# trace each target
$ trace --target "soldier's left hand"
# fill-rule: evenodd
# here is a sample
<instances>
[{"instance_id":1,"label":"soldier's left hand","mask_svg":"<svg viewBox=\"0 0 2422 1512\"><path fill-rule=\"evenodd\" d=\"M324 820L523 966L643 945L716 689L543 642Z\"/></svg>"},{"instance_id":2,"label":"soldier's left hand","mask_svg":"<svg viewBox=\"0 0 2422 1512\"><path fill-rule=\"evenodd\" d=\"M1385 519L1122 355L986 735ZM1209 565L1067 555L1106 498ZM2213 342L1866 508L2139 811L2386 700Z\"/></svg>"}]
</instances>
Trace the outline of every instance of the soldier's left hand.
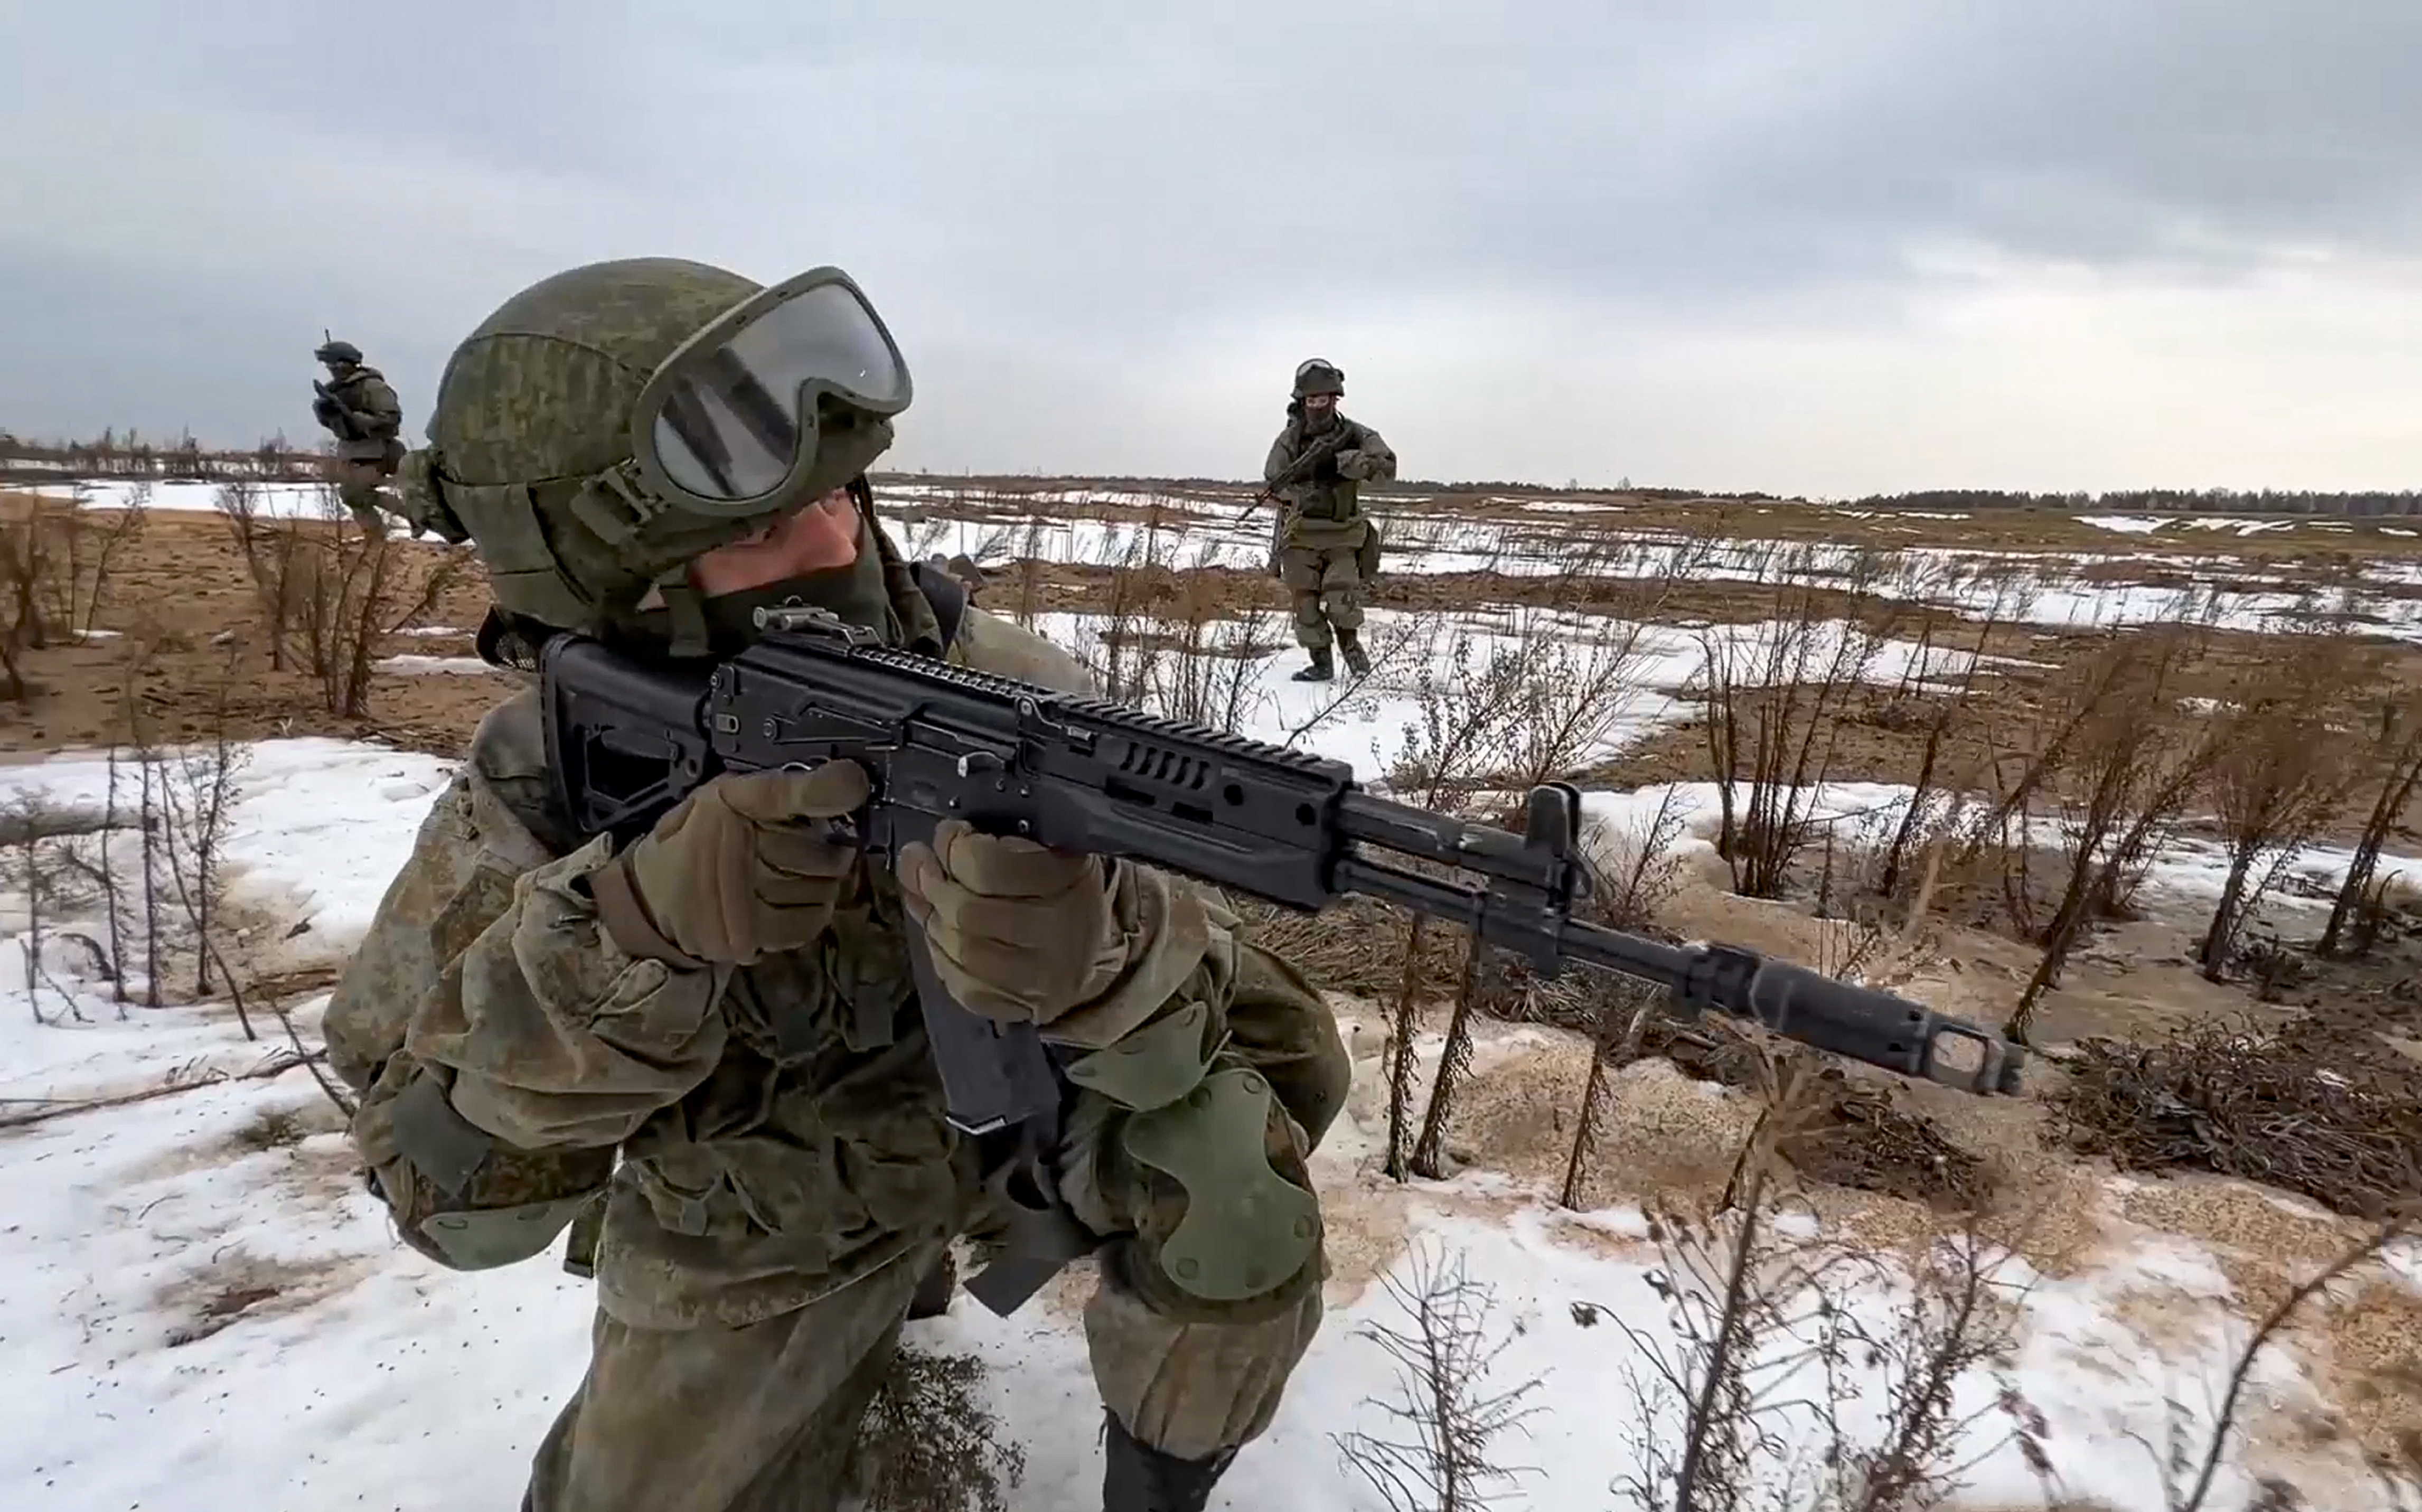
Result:
<instances>
[{"instance_id":1,"label":"soldier's left hand","mask_svg":"<svg viewBox=\"0 0 2422 1512\"><path fill-rule=\"evenodd\" d=\"M938 977L965 1008L999 1020L1045 1025L1108 994L1127 964L1127 940L1115 913L1109 865L1100 857L1060 852L1023 839L984 836L961 820L938 825L931 846L913 843L903 848L897 864L906 912L923 928Z\"/></svg>"}]
</instances>

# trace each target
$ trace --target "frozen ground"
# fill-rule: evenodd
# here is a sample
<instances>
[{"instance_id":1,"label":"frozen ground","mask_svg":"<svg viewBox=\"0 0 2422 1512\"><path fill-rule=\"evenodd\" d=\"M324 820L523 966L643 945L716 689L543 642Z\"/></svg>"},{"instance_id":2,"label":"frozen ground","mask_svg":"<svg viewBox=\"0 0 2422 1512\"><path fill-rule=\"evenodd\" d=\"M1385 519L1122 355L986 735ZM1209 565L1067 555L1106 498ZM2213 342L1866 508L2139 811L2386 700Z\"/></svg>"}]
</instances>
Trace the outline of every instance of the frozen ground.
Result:
<instances>
[{"instance_id":1,"label":"frozen ground","mask_svg":"<svg viewBox=\"0 0 2422 1512\"><path fill-rule=\"evenodd\" d=\"M1583 814L1610 837L1644 834L1661 812L1667 824L1680 826L1675 855L1712 857L1722 816L1719 790L1712 781L1648 785L1621 792L1584 793ZM1810 793L1793 789L1783 801L1819 827L1832 829L1837 843L1852 846L1888 841L1911 804L1915 790L1904 784L1861 781L1829 782ZM2194 833L2173 836L2151 865L2146 885L2149 892L2187 905L2204 905L2219 899L2231 864L2224 846ZM2353 860L2352 847L2315 843L2299 849L2281 868L2278 885L2265 902L2273 912L2328 908ZM2377 875L2422 878L2422 857L2385 851L2377 859ZM2276 859L2276 851L2257 856L2251 872L2257 880Z\"/></svg>"},{"instance_id":2,"label":"frozen ground","mask_svg":"<svg viewBox=\"0 0 2422 1512\"><path fill-rule=\"evenodd\" d=\"M1491 516L1448 513L1426 500L1374 496L1388 534L1387 572L1406 575L1480 573L1535 577L1566 575L1753 583L1776 581L1785 574L1981 615L2059 627L2128 624L2179 618L2208 606L2222 626L2261 630L2314 603L2288 579L2257 575L2239 559L2207 550L2158 556L1906 545L1879 558L1870 547L1738 537L1705 541L1660 528L1624 528L1613 512L1556 500L1490 498ZM1078 488L1009 492L974 490L929 480L886 484L886 494L925 515L894 527L914 554L964 554L983 563L1032 556L1060 562L1263 569L1267 559L1267 509L1242 520L1234 496ZM2422 565L2369 560L2319 600L2373 616L2379 634L2422 641ZM119 507L145 487L151 509L215 510L215 483L100 481L39 489L79 496L89 508ZM2277 528L2322 529L2333 522L2080 515L2084 522L2128 534L2241 535ZM336 506L322 484L259 484L256 507L269 515L323 515ZM2096 580L2088 573L2128 563L2163 572L2161 586Z\"/></svg>"},{"instance_id":3,"label":"frozen ground","mask_svg":"<svg viewBox=\"0 0 2422 1512\"><path fill-rule=\"evenodd\" d=\"M395 1244L307 1076L292 1070L0 1131L0 1374L18 1387L0 1431L0 1482L14 1507L182 1509L511 1506L528 1454L582 1369L589 1290L545 1260L479 1276L447 1273ZM1510 1340L1495 1378L1506 1386L1543 1375L1548 1408L1506 1456L1536 1470L1506 1506L1591 1512L1616 1504L1608 1484L1634 1467L1628 1371L1641 1366L1612 1317L1666 1337L1638 1211L1564 1214L1483 1173L1402 1191L1373 1177L1374 1128L1359 1110L1331 1134L1317 1173L1334 1208L1436 1253L1456 1252L1497 1293L1497 1325ZM2175 1237L2120 1228L2087 1269L2052 1277L2007 1266L2023 1329L2010 1376L2047 1417L2052 1461L2072 1493L2129 1508L2158 1504L2154 1463L2135 1437L2159 1441L2169 1394L2198 1404L2242 1336L2222 1301L2232 1288L2212 1254ZM358 936L448 768L431 759L325 740L251 748L230 854L267 928L308 922L301 947L338 960ZM51 963L83 1019L49 990L37 1024L20 948L0 950L0 1114L260 1067L265 1056L217 1006L120 1010L71 959ZM1018 1509L1086 1506L1100 1474L1081 1331L1065 1309L1042 1303L999 1321L962 1297L950 1316L914 1331L919 1343L976 1352L991 1365L985 1394L1030 1461ZM1217 1504L1369 1512L1379 1504L1339 1463L1332 1434L1384 1426L1367 1400L1391 1393L1390 1369L1360 1327L1395 1316L1384 1289L1341 1279L1329 1319L1268 1438L1241 1459ZM1989 1418L1975 1441L1970 1507L2037 1504L2035 1479ZM106 770L86 760L0 767L0 792L39 787L67 801L100 797ZM2345 1454L2322 1449L2292 1467L2318 1506L2353 1485ZM2311 1404L2316 1388L2282 1355L2257 1378L2265 1410ZM1817 795L1828 813L1873 812L1895 800L1892 789L1847 785ZM1879 1316L1899 1285L1888 1275L1838 1299ZM2145 1324L2148 1288L2188 1309L2187 1323ZM1654 794L1595 798L1598 817L1635 816ZM1984 1374L1962 1384L1963 1405L1983 1405L1998 1384ZM2243 1507L2248 1488L2233 1473L2214 1507ZM1693 824L1705 828L1706 794L1685 790ZM0 898L0 922L22 931L23 908ZM296 1016L307 1041L316 1032L317 1000ZM291 1142L260 1135L289 1114ZM1577 1303L1612 1315L1585 1328Z\"/></svg>"}]
</instances>

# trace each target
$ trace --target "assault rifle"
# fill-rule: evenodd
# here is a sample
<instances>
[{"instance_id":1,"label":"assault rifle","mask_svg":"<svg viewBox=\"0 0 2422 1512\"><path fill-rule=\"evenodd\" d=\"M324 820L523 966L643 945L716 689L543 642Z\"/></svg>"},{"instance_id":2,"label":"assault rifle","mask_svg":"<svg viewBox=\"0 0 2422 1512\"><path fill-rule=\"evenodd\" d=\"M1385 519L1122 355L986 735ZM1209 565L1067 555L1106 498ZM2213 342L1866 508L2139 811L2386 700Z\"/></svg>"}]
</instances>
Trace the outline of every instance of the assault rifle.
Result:
<instances>
[{"instance_id":1,"label":"assault rifle","mask_svg":"<svg viewBox=\"0 0 2422 1512\"><path fill-rule=\"evenodd\" d=\"M1340 418L1329 433L1295 460L1251 499L1235 523L1241 524L1257 511L1265 501L1276 501L1279 490L1308 479L1322 465L1345 448L1353 433L1352 428Z\"/></svg>"},{"instance_id":2,"label":"assault rifle","mask_svg":"<svg viewBox=\"0 0 2422 1512\"><path fill-rule=\"evenodd\" d=\"M313 407L315 416L324 427L343 441L360 441L368 438L350 407L334 393L325 382L314 380L313 386L318 397Z\"/></svg>"},{"instance_id":3,"label":"assault rifle","mask_svg":"<svg viewBox=\"0 0 2422 1512\"><path fill-rule=\"evenodd\" d=\"M1572 918L1595 879L1580 850L1580 794L1561 782L1533 790L1522 836L1390 801L1362 790L1346 764L887 648L823 610L790 606L755 611L763 638L721 663L639 664L586 637L558 634L540 653L548 764L561 807L584 833L634 838L691 791L717 775L851 759L866 768L873 793L854 831L870 855L889 858L950 817L1070 851L1133 859L1297 910L1314 911L1354 892L1462 924L1481 941L1522 953L1545 975L1584 962L1668 988L1673 1011L1691 1017L1709 1009L1758 1023L1770 1032L1898 1073L1989 1095L2018 1091L2021 1055L1996 1034L1903 1000L1726 944L1675 946ZM940 985L920 933L910 930L910 962L952 1124L973 1135L1057 1116L1062 1092L1052 1055L1030 1025L1003 1025L957 1005ZM1405 864L1407 858L1476 875L1477 885L1442 879Z\"/></svg>"}]
</instances>

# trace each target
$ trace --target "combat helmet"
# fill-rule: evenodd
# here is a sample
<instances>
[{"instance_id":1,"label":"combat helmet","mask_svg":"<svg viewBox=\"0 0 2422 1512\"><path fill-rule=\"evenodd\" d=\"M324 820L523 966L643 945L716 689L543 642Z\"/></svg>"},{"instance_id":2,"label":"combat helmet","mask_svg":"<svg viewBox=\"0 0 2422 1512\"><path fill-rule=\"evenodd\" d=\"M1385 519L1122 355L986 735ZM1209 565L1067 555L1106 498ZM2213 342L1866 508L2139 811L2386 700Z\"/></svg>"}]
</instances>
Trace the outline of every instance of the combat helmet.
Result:
<instances>
[{"instance_id":1,"label":"combat helmet","mask_svg":"<svg viewBox=\"0 0 2422 1512\"><path fill-rule=\"evenodd\" d=\"M358 365L363 362L363 354L359 348L349 341L331 339L317 348L314 354L315 360L324 365L336 365L344 364Z\"/></svg>"},{"instance_id":2,"label":"combat helmet","mask_svg":"<svg viewBox=\"0 0 2422 1512\"><path fill-rule=\"evenodd\" d=\"M846 484L856 483L893 439L889 417L907 407L911 391L905 364L871 305L845 274L824 267L767 288L723 269L680 260L643 259L591 263L547 277L510 298L456 348L444 370L428 427L429 446L405 459L399 514L454 542L472 541L486 566L496 608L512 622L592 634L664 633L667 609L641 610L653 588L669 610L677 642L698 607L683 570L694 559Z\"/></svg>"},{"instance_id":3,"label":"combat helmet","mask_svg":"<svg viewBox=\"0 0 2422 1512\"><path fill-rule=\"evenodd\" d=\"M1342 369L1325 358L1313 357L1302 362L1296 370L1292 394L1297 401L1314 394L1343 395L1345 389L1345 375Z\"/></svg>"}]
</instances>

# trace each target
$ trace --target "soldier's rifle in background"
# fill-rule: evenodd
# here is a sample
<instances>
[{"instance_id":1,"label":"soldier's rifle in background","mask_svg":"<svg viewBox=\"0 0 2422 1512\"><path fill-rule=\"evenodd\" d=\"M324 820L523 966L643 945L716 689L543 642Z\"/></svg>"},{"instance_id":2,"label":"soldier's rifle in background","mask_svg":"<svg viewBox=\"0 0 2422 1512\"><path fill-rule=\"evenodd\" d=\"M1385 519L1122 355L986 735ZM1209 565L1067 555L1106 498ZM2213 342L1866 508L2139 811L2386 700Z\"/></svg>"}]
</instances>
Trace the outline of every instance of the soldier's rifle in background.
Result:
<instances>
[{"instance_id":1,"label":"soldier's rifle in background","mask_svg":"<svg viewBox=\"0 0 2422 1512\"><path fill-rule=\"evenodd\" d=\"M370 438L354 412L332 389L326 382L315 380L313 386L317 398L312 411L322 426L342 440L358 442Z\"/></svg>"},{"instance_id":2,"label":"soldier's rifle in background","mask_svg":"<svg viewBox=\"0 0 2422 1512\"><path fill-rule=\"evenodd\" d=\"M1281 490L1310 478L1326 463L1329 462L1351 439L1352 430L1341 420L1330 433L1299 456L1259 492L1237 517L1235 523L1240 525L1252 516L1265 502L1276 502Z\"/></svg>"}]
</instances>

